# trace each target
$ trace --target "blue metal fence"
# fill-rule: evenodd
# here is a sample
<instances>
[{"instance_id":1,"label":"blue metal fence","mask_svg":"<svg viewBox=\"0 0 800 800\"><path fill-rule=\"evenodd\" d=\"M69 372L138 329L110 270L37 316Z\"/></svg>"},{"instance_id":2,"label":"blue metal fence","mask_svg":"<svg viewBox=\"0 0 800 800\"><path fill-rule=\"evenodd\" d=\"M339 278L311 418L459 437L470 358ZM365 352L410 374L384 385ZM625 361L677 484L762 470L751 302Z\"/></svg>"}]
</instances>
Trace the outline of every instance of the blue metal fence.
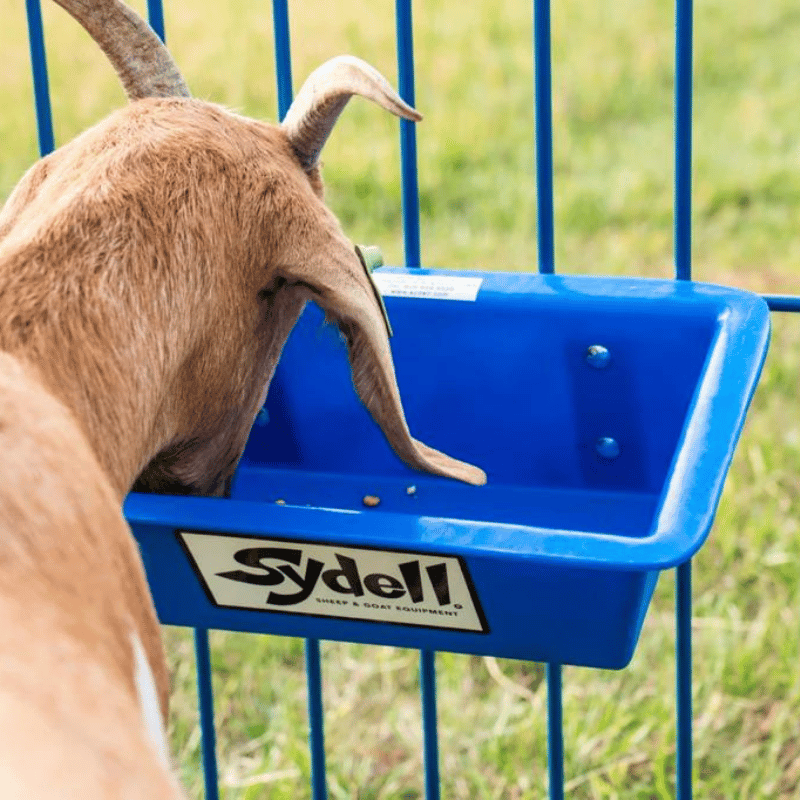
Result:
<instances>
[{"instance_id":1,"label":"blue metal fence","mask_svg":"<svg viewBox=\"0 0 800 800\"><path fill-rule=\"evenodd\" d=\"M675 138L674 255L676 279L691 279L692 71L692 0L677 0L675 52ZM533 32L535 67L535 113L538 255L540 273L555 272L554 239L550 17L549 0L533 0ZM678 799L687 800L692 796L692 731L691 560L677 566L676 611L676 648L677 670L676 703L677 736L676 789ZM218 797L211 664L207 628L195 628L195 637L206 796L210 800ZM323 705L319 639L306 640L306 654L313 798L320 800L326 797ZM405 257L407 267L420 267L421 257L415 126L401 120L402 187ZM440 793L436 691L435 651L424 649L420 653L421 697L424 731L425 788L427 800L438 800ZM26 0L40 150L43 155L53 150L54 142L40 4L40 0ZM560 663L547 664L548 718L548 753L551 800L564 798L564 746L562 728L562 672ZM279 117L284 117L292 98L288 0L273 0L276 69ZM400 95L414 105L414 64L412 10L411 0L396 0L397 47ZM800 311L800 298L768 295L765 299L772 311ZM164 18L161 0L148 0L149 20L158 34L164 39Z\"/></svg>"}]
</instances>

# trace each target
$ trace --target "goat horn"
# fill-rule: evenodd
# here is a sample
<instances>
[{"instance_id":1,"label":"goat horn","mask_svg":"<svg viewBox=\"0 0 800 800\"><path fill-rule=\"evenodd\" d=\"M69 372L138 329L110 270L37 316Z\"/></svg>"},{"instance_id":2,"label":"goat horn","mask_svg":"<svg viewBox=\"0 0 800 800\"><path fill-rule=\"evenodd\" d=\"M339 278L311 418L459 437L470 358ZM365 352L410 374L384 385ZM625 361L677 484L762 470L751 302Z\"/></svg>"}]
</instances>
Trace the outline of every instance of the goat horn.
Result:
<instances>
[{"instance_id":1,"label":"goat horn","mask_svg":"<svg viewBox=\"0 0 800 800\"><path fill-rule=\"evenodd\" d=\"M142 18L120 0L54 0L82 25L103 51L118 74L129 99L134 100L150 97L189 97L190 93L169 52L155 33Z\"/></svg>"},{"instance_id":2,"label":"goat horn","mask_svg":"<svg viewBox=\"0 0 800 800\"><path fill-rule=\"evenodd\" d=\"M339 56L328 61L313 72L302 86L286 115L282 125L305 170L309 170L316 166L319 155L339 116L350 98L357 94L371 100L397 116L417 122L423 118L417 111L404 102L380 73L364 61L352 56Z\"/></svg>"}]
</instances>

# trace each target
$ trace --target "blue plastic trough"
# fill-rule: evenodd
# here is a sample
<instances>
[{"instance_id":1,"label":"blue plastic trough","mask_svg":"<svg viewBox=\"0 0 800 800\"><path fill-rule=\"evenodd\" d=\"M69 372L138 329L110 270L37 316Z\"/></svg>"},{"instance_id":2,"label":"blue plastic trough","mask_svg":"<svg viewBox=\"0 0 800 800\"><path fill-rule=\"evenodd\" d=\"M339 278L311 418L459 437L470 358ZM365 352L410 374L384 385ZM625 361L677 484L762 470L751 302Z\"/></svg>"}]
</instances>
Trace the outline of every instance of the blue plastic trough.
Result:
<instances>
[{"instance_id":1,"label":"blue plastic trough","mask_svg":"<svg viewBox=\"0 0 800 800\"><path fill-rule=\"evenodd\" d=\"M481 488L412 472L397 459L353 392L344 345L316 308L309 307L292 333L235 479L230 499L130 495L124 508L140 543L160 618L170 624L393 645L609 668L621 668L630 661L659 572L688 560L708 535L726 474L768 346L770 314L763 299L745 292L688 282L631 279L384 269L375 274L388 295L386 303L395 333L391 346L411 433L427 443L485 468L490 480Z\"/></svg>"}]
</instances>

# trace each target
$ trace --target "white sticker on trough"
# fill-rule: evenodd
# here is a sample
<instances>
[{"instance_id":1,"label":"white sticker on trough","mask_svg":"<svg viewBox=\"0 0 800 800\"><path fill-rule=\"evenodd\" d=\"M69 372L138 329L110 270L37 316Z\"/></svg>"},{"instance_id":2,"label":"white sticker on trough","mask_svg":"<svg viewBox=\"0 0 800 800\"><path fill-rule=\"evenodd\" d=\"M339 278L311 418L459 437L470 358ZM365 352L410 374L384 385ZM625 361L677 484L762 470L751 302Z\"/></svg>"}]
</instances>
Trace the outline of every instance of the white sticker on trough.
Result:
<instances>
[{"instance_id":1,"label":"white sticker on trough","mask_svg":"<svg viewBox=\"0 0 800 800\"><path fill-rule=\"evenodd\" d=\"M386 296L407 297L464 301L475 301L483 281L481 277L450 276L442 275L414 275L376 272L372 275L382 295Z\"/></svg>"},{"instance_id":2,"label":"white sticker on trough","mask_svg":"<svg viewBox=\"0 0 800 800\"><path fill-rule=\"evenodd\" d=\"M219 607L246 609L484 633L489 631L466 566L459 557L357 547L246 537L237 535L178 531L178 535L211 601Z\"/></svg>"}]
</instances>

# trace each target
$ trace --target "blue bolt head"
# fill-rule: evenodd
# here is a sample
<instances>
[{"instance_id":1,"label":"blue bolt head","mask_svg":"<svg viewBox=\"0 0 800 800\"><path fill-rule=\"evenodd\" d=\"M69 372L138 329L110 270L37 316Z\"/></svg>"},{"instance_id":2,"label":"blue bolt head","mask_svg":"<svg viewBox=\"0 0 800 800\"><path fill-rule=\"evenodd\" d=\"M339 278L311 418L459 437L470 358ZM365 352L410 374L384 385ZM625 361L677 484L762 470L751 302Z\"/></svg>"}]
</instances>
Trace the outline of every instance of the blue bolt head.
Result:
<instances>
[{"instance_id":1,"label":"blue bolt head","mask_svg":"<svg viewBox=\"0 0 800 800\"><path fill-rule=\"evenodd\" d=\"M608 349L601 345L591 345L586 352L586 360L589 365L597 369L602 369L608 366L611 359L611 355Z\"/></svg>"},{"instance_id":2,"label":"blue bolt head","mask_svg":"<svg viewBox=\"0 0 800 800\"><path fill-rule=\"evenodd\" d=\"M600 437L595 443L596 450L601 457L608 459L614 459L620 455L620 447L618 441L611 437Z\"/></svg>"}]
</instances>

